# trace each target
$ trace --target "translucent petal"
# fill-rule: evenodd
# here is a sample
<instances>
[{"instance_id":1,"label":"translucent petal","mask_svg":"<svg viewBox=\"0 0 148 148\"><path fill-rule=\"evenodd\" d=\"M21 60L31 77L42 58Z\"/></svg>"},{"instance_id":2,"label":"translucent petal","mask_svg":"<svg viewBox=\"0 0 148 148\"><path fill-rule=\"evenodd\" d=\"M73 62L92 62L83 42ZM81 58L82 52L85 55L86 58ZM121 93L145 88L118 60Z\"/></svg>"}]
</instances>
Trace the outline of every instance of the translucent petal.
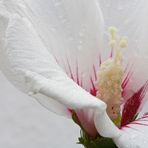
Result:
<instances>
[{"instance_id":1,"label":"translucent petal","mask_svg":"<svg viewBox=\"0 0 148 148\"><path fill-rule=\"evenodd\" d=\"M119 137L114 139L115 142L119 148L147 148L148 144L148 137L147 133L148 131L148 115L146 115L141 118L124 127L123 129L122 127L122 135Z\"/></svg>"}]
</instances>

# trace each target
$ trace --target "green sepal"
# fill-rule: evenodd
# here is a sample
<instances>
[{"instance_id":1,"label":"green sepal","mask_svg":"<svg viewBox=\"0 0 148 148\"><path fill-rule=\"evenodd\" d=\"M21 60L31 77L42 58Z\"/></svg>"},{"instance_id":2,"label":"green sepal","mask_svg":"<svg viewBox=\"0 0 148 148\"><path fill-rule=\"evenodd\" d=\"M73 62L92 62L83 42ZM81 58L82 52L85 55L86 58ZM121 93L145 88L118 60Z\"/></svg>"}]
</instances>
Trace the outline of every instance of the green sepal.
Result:
<instances>
[{"instance_id":1,"label":"green sepal","mask_svg":"<svg viewBox=\"0 0 148 148\"><path fill-rule=\"evenodd\" d=\"M92 138L90 137L82 131L81 132L81 138L80 136L78 144L82 144L85 148L117 148L117 147L114 143L112 139L108 138L106 138L99 136L95 138Z\"/></svg>"},{"instance_id":2,"label":"green sepal","mask_svg":"<svg viewBox=\"0 0 148 148\"><path fill-rule=\"evenodd\" d=\"M79 139L78 137L78 143L76 144L81 144L86 148L117 148L117 147L114 143L112 139L103 137L99 135L96 137L95 138L90 136L89 135L84 129L79 120L76 113L73 110L72 113L72 118L75 123L81 128L80 135Z\"/></svg>"}]
</instances>

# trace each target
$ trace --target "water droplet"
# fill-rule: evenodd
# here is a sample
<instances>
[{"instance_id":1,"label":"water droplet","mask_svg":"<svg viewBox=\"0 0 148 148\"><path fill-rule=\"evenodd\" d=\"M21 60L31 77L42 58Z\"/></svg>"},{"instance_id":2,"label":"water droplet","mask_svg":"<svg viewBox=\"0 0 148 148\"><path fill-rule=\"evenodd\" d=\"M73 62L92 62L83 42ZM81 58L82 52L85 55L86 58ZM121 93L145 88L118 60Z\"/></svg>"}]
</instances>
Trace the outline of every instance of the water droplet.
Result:
<instances>
[{"instance_id":1,"label":"water droplet","mask_svg":"<svg viewBox=\"0 0 148 148\"><path fill-rule=\"evenodd\" d=\"M80 44L78 47L79 52L82 48L82 46Z\"/></svg>"},{"instance_id":2,"label":"water droplet","mask_svg":"<svg viewBox=\"0 0 148 148\"><path fill-rule=\"evenodd\" d=\"M123 7L122 6L118 6L118 10L123 10Z\"/></svg>"},{"instance_id":3,"label":"water droplet","mask_svg":"<svg viewBox=\"0 0 148 148\"><path fill-rule=\"evenodd\" d=\"M84 42L81 40L78 42L81 44Z\"/></svg>"},{"instance_id":4,"label":"water droplet","mask_svg":"<svg viewBox=\"0 0 148 148\"><path fill-rule=\"evenodd\" d=\"M82 72L81 76L82 74L82 78L85 78L86 77L86 73L84 72Z\"/></svg>"},{"instance_id":5,"label":"water droplet","mask_svg":"<svg viewBox=\"0 0 148 148\"><path fill-rule=\"evenodd\" d=\"M69 39L69 41L74 41L74 37L72 36L70 36Z\"/></svg>"},{"instance_id":6,"label":"water droplet","mask_svg":"<svg viewBox=\"0 0 148 148\"><path fill-rule=\"evenodd\" d=\"M53 33L54 31L55 33L56 29L55 27L51 27L50 29Z\"/></svg>"},{"instance_id":7,"label":"water droplet","mask_svg":"<svg viewBox=\"0 0 148 148\"><path fill-rule=\"evenodd\" d=\"M144 144L148 144L148 141L144 140L143 143Z\"/></svg>"},{"instance_id":8,"label":"water droplet","mask_svg":"<svg viewBox=\"0 0 148 148\"><path fill-rule=\"evenodd\" d=\"M62 0L53 0L55 6L59 6L62 2Z\"/></svg>"},{"instance_id":9,"label":"water droplet","mask_svg":"<svg viewBox=\"0 0 148 148\"><path fill-rule=\"evenodd\" d=\"M131 137L131 141L132 140L136 138L136 135L132 135Z\"/></svg>"},{"instance_id":10,"label":"water droplet","mask_svg":"<svg viewBox=\"0 0 148 148\"><path fill-rule=\"evenodd\" d=\"M84 32L80 32L79 35L81 37L83 37L84 34L82 33Z\"/></svg>"},{"instance_id":11,"label":"water droplet","mask_svg":"<svg viewBox=\"0 0 148 148\"><path fill-rule=\"evenodd\" d=\"M63 19L64 17L61 13L59 16L60 19Z\"/></svg>"},{"instance_id":12,"label":"water droplet","mask_svg":"<svg viewBox=\"0 0 148 148\"><path fill-rule=\"evenodd\" d=\"M107 2L106 5L107 8L111 7L110 6L110 2Z\"/></svg>"}]
</instances>

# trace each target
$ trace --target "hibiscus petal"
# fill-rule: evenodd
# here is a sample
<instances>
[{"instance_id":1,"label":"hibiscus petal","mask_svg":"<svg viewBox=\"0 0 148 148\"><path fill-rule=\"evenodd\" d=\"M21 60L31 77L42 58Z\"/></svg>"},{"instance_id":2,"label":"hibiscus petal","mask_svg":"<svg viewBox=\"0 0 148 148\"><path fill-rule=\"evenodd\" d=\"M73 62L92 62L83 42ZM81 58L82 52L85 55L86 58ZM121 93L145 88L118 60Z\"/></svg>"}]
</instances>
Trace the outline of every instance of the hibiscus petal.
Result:
<instances>
[{"instance_id":1,"label":"hibiscus petal","mask_svg":"<svg viewBox=\"0 0 148 148\"><path fill-rule=\"evenodd\" d=\"M35 94L39 93L46 96L46 100L41 100L44 99L38 96L38 100L44 105L50 109L51 105L50 106L50 98L54 99L54 102L51 102L54 106L56 111L60 111L66 114L67 112L67 108L75 109L86 108L92 108L96 109L100 111L105 110L106 106L103 102L97 99L85 91L69 78L67 76L63 71L58 65L53 57L44 45L40 38L36 32L32 25L27 18L20 16L16 14L12 14L4 15L0 13L1 18L2 18L0 22L4 22L4 27L0 28L0 33L2 28L6 38L0 38L0 40L5 45L1 47L1 55L2 71L12 83L26 93L31 92ZM58 110L55 108L58 107Z\"/></svg>"},{"instance_id":2,"label":"hibiscus petal","mask_svg":"<svg viewBox=\"0 0 148 148\"><path fill-rule=\"evenodd\" d=\"M108 116L106 112L104 112L101 114L97 112L96 112L94 120L96 128L99 134L104 137L115 138L116 138L120 137L121 133L121 132L118 128L112 121Z\"/></svg>"},{"instance_id":3,"label":"hibiscus petal","mask_svg":"<svg viewBox=\"0 0 148 148\"><path fill-rule=\"evenodd\" d=\"M148 35L148 19L146 19L146 18L148 11L148 1L144 0L138 1L140 0L135 0L131 1L127 0L113 0L115 1L109 0L104 1L102 0L98 0L98 1L103 12L103 17L104 17L106 29L109 26L116 26L119 30L121 34L121 35L125 35L128 37L129 43L128 48L124 49L123 52L123 64L126 65L134 64L132 77L128 82L128 84L125 91L128 93L129 92L136 92L148 79L148 73L147 75L148 69L148 65L147 67L148 59L148 45L147 41Z\"/></svg>"},{"instance_id":4,"label":"hibiscus petal","mask_svg":"<svg viewBox=\"0 0 148 148\"><path fill-rule=\"evenodd\" d=\"M25 27L27 28L21 26L22 24L20 23L26 23L24 19L23 21L25 22L22 22L14 18L10 20L9 19L9 13L7 12L3 11L3 16L1 13L0 18L0 30L1 34L0 41L0 51L1 55L0 60L1 68L9 80L22 90L26 92L27 92L25 84L22 83L23 79L20 73L16 74L16 69L21 67L24 68L41 73L47 77L49 77L50 73L49 72L50 72L46 67L52 66L51 64L50 66L50 61L54 61L48 53L49 52L43 52L45 51L45 47L41 45L41 43L35 35L35 34L31 29L30 33L32 32L32 34L31 34L26 35L30 29L30 28ZM51 100L50 103L47 104L49 108L53 111L58 113L62 115L67 115L69 114L67 109L66 107L53 100L52 101L48 96L47 100ZM33 48L36 48L36 52L33 52ZM13 25L16 25L17 29L14 28ZM26 53L28 52L26 49L30 50L30 53ZM45 99L45 96L41 96L40 99L44 97ZM40 51L37 50L41 48L42 50ZM30 60L34 58L34 61ZM37 69L39 65L40 69ZM59 106L56 109L55 106ZM46 60L43 58L46 57ZM9 22L9 26L8 28L8 24ZM2 33L3 31L3 35L2 37ZM7 39L5 38L7 35ZM31 41L33 42L35 43L31 43ZM49 56L48 58L47 60L47 56ZM48 71L49 74L47 74ZM28 59L27 57L28 54ZM56 64L55 67L56 69Z\"/></svg>"},{"instance_id":5,"label":"hibiscus petal","mask_svg":"<svg viewBox=\"0 0 148 148\"><path fill-rule=\"evenodd\" d=\"M134 121L126 126L122 128L122 133L120 137L114 139L115 142L119 148L147 148L148 144L148 134L147 136L148 128L148 116L146 113L146 115L139 119L135 121Z\"/></svg>"},{"instance_id":6,"label":"hibiscus petal","mask_svg":"<svg viewBox=\"0 0 148 148\"><path fill-rule=\"evenodd\" d=\"M99 52L101 48L103 29L104 25L103 24L103 20L100 9L96 2L98 0L89 1L91 0L49 0L25 0L17 3L20 9L24 10L25 15L30 19L46 46L53 54L57 58L59 63L63 66L65 64L68 70L67 58L69 62L73 73L76 79L76 68L78 62L79 68L79 74L83 79L83 86L90 89L89 85L90 79L89 79L92 69L94 63L99 65L99 58L98 60ZM10 3L7 2L8 6Z\"/></svg>"}]
</instances>

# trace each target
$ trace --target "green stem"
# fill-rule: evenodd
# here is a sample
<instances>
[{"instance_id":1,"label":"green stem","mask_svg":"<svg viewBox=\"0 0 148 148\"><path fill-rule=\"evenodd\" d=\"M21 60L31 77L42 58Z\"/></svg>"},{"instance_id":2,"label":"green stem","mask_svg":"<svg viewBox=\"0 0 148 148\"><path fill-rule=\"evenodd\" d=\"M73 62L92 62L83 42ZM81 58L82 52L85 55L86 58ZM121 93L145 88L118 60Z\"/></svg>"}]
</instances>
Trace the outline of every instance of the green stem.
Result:
<instances>
[{"instance_id":1,"label":"green stem","mask_svg":"<svg viewBox=\"0 0 148 148\"><path fill-rule=\"evenodd\" d=\"M82 144L84 147L85 148L117 148L117 147L114 143L112 139L108 138L105 138L99 135L98 136L94 138L90 137L88 133L86 133L85 129L84 129L79 120L75 112L73 110L72 113L72 118L75 123L80 126L81 130L80 132L80 136L79 139L78 144Z\"/></svg>"},{"instance_id":2,"label":"green stem","mask_svg":"<svg viewBox=\"0 0 148 148\"><path fill-rule=\"evenodd\" d=\"M117 147L114 143L112 139L108 138L106 138L99 136L97 138L93 139L87 136L89 135L85 134L82 130L81 132L81 138L80 136L78 144L82 144L85 148L117 148Z\"/></svg>"}]
</instances>

